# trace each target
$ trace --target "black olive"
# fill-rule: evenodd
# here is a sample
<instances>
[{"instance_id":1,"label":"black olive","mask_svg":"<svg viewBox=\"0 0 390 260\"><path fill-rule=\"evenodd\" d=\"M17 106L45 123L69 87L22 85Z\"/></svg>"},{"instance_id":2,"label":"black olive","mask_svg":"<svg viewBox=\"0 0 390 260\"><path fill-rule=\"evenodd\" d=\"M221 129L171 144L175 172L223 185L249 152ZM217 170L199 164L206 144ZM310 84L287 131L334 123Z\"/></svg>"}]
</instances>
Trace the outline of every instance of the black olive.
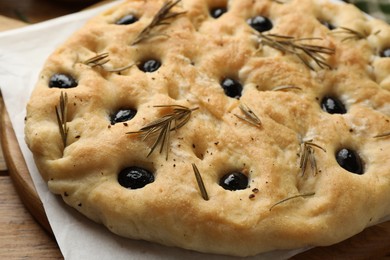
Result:
<instances>
[{"instance_id":1,"label":"black olive","mask_svg":"<svg viewBox=\"0 0 390 260\"><path fill-rule=\"evenodd\" d=\"M384 49L380 54L380 56L386 58L390 58L390 48L386 48L388 49Z\"/></svg>"},{"instance_id":2,"label":"black olive","mask_svg":"<svg viewBox=\"0 0 390 260\"><path fill-rule=\"evenodd\" d=\"M221 85L226 95L233 98L237 98L241 97L241 95L243 88L240 82L230 78L226 78L222 80Z\"/></svg>"},{"instance_id":3,"label":"black olive","mask_svg":"<svg viewBox=\"0 0 390 260\"><path fill-rule=\"evenodd\" d=\"M248 186L248 177L244 174L240 172L234 171L223 176L220 180L219 185L225 189L234 191L235 190L239 190L246 189Z\"/></svg>"},{"instance_id":4,"label":"black olive","mask_svg":"<svg viewBox=\"0 0 390 260\"><path fill-rule=\"evenodd\" d=\"M116 124L116 123L128 121L132 119L136 115L137 111L132 109L120 109L115 113L110 116L110 120L112 125Z\"/></svg>"},{"instance_id":5,"label":"black olive","mask_svg":"<svg viewBox=\"0 0 390 260\"><path fill-rule=\"evenodd\" d=\"M223 14L227 12L227 9L223 7L216 7L218 8L214 8L210 10L210 15L214 18L218 18L223 15Z\"/></svg>"},{"instance_id":6,"label":"black olive","mask_svg":"<svg viewBox=\"0 0 390 260\"><path fill-rule=\"evenodd\" d=\"M153 59L151 59L142 63L139 67L142 71L147 72L153 72L157 70L158 70L161 65L161 62L157 60Z\"/></svg>"},{"instance_id":7,"label":"black olive","mask_svg":"<svg viewBox=\"0 0 390 260\"><path fill-rule=\"evenodd\" d=\"M138 21L138 19L135 15L129 14L127 15L126 15L122 17L118 20L115 23L115 24L120 25L128 25L134 23Z\"/></svg>"},{"instance_id":8,"label":"black olive","mask_svg":"<svg viewBox=\"0 0 390 260\"><path fill-rule=\"evenodd\" d=\"M57 73L52 75L49 81L49 87L52 88L72 88L77 87L78 84L75 79L71 76L67 74L59 73Z\"/></svg>"},{"instance_id":9,"label":"black olive","mask_svg":"<svg viewBox=\"0 0 390 260\"><path fill-rule=\"evenodd\" d=\"M346 170L353 173L359 174L363 174L363 166L362 161L358 154L354 151L350 149L349 149L344 148L339 150L336 154L336 159L339 165Z\"/></svg>"},{"instance_id":10,"label":"black olive","mask_svg":"<svg viewBox=\"0 0 390 260\"><path fill-rule=\"evenodd\" d=\"M333 30L337 28L336 26L335 26L329 22L325 21L321 21L321 24L328 28L329 30Z\"/></svg>"},{"instance_id":11,"label":"black olive","mask_svg":"<svg viewBox=\"0 0 390 260\"><path fill-rule=\"evenodd\" d=\"M271 21L266 17L258 15L247 20L247 23L253 28L259 32L262 32L271 30L273 27L273 25Z\"/></svg>"},{"instance_id":12,"label":"black olive","mask_svg":"<svg viewBox=\"0 0 390 260\"><path fill-rule=\"evenodd\" d=\"M321 106L324 111L329 113L332 114L345 114L347 111L343 103L338 99L333 97L326 96L322 99L321 104Z\"/></svg>"},{"instance_id":13,"label":"black olive","mask_svg":"<svg viewBox=\"0 0 390 260\"><path fill-rule=\"evenodd\" d=\"M154 174L149 171L143 168L135 166L134 166L123 169L118 175L118 181L120 185L126 188L133 189L137 189L142 188L148 184L154 182Z\"/></svg>"}]
</instances>

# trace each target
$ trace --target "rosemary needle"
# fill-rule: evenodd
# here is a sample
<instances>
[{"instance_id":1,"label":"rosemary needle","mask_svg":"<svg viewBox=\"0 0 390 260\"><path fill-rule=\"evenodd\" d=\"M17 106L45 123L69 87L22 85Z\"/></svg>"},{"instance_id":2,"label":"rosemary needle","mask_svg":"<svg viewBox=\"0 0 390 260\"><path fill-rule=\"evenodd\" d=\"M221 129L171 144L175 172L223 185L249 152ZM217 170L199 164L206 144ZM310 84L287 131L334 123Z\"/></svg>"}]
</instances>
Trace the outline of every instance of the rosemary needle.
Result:
<instances>
[{"instance_id":1,"label":"rosemary needle","mask_svg":"<svg viewBox=\"0 0 390 260\"><path fill-rule=\"evenodd\" d=\"M298 198L303 198L311 196L314 196L315 194L315 192L311 192L311 193L300 194L289 197L286 198L279 201L271 206L269 210L270 211L276 206L281 204L287 201Z\"/></svg>"},{"instance_id":2,"label":"rosemary needle","mask_svg":"<svg viewBox=\"0 0 390 260\"><path fill-rule=\"evenodd\" d=\"M68 130L67 123L67 109L68 97L66 91L65 94L62 91L60 96L59 103L59 107L55 106L55 110L59 129L64 147L65 149L67 142L67 138Z\"/></svg>"},{"instance_id":3,"label":"rosemary needle","mask_svg":"<svg viewBox=\"0 0 390 260\"><path fill-rule=\"evenodd\" d=\"M236 117L245 121L248 123L258 127L260 127L262 123L261 124L261 120L258 117L249 107L244 104L240 104L240 106L239 107L246 117L241 116L236 114L234 114Z\"/></svg>"},{"instance_id":4,"label":"rosemary needle","mask_svg":"<svg viewBox=\"0 0 390 260\"><path fill-rule=\"evenodd\" d=\"M192 165L196 180L199 187L199 189L204 200L209 200L209 197L200 173L198 169L194 163L192 163Z\"/></svg>"},{"instance_id":5,"label":"rosemary needle","mask_svg":"<svg viewBox=\"0 0 390 260\"><path fill-rule=\"evenodd\" d=\"M304 176L305 172L306 172L307 164L310 163L311 168L314 173L315 176L318 172L316 160L314 153L314 147L317 148L321 149L322 151L326 152L326 150L320 146L312 142L312 140L308 140L310 141L304 141L301 145L302 152L300 162L300 168L302 172L302 176Z\"/></svg>"},{"instance_id":6,"label":"rosemary needle","mask_svg":"<svg viewBox=\"0 0 390 260\"><path fill-rule=\"evenodd\" d=\"M108 59L109 54L107 53L100 53L102 54L98 54L87 60L83 62L85 64L92 67L101 66L102 66L111 60Z\"/></svg>"},{"instance_id":7,"label":"rosemary needle","mask_svg":"<svg viewBox=\"0 0 390 260\"><path fill-rule=\"evenodd\" d=\"M163 35L161 34L153 34L151 33L153 29L159 26L168 25L170 24L166 21L177 16L185 13L185 11L181 12L170 12L172 8L178 4L181 0L176 0L175 2L169 1L165 2L163 5L155 15L152 20L139 34L132 43L131 45L134 45L148 38L160 35Z\"/></svg>"},{"instance_id":8,"label":"rosemary needle","mask_svg":"<svg viewBox=\"0 0 390 260\"><path fill-rule=\"evenodd\" d=\"M322 40L322 38L296 38L289 36L280 35L274 34L265 34L259 33L259 42L262 44L286 53L292 54L296 56L311 70L315 70L313 66L308 62L311 60L315 62L321 69L331 69L331 67L326 61L325 57L320 54L332 55L336 52L333 48L317 45L302 43L310 40Z\"/></svg>"},{"instance_id":9,"label":"rosemary needle","mask_svg":"<svg viewBox=\"0 0 390 260\"><path fill-rule=\"evenodd\" d=\"M163 108L171 108L173 111L154 121L148 124L143 127L138 131L132 132L128 132L125 134L140 134L144 142L147 138L152 140L152 145L147 157L151 155L160 144L160 152L161 154L165 147L166 155L166 161L168 158L168 151L171 131L176 131L185 125L190 119L192 112L198 109L198 107L190 109L184 106L176 105L160 105L154 107Z\"/></svg>"},{"instance_id":10,"label":"rosemary needle","mask_svg":"<svg viewBox=\"0 0 390 260\"><path fill-rule=\"evenodd\" d=\"M272 89L272 91L278 91L290 89L302 90L301 88L296 86L290 85L287 85L283 86L279 86Z\"/></svg>"},{"instance_id":11,"label":"rosemary needle","mask_svg":"<svg viewBox=\"0 0 390 260\"><path fill-rule=\"evenodd\" d=\"M381 138L390 136L390 132L385 132L387 133L379 134L373 137L374 138Z\"/></svg>"},{"instance_id":12,"label":"rosemary needle","mask_svg":"<svg viewBox=\"0 0 390 260\"><path fill-rule=\"evenodd\" d=\"M346 35L342 40L342 42L350 40L358 40L366 38L367 36L355 30L345 27L340 27L335 30L329 33L334 34L342 34Z\"/></svg>"},{"instance_id":13,"label":"rosemary needle","mask_svg":"<svg viewBox=\"0 0 390 260\"><path fill-rule=\"evenodd\" d=\"M108 58L109 54L107 53L100 53L102 54L97 54L97 55L83 62L85 64L93 68L94 67L100 67L106 71L109 72L120 72L125 70L135 65L133 64L127 65L123 67L117 68L108 68L103 66L111 60Z\"/></svg>"}]
</instances>

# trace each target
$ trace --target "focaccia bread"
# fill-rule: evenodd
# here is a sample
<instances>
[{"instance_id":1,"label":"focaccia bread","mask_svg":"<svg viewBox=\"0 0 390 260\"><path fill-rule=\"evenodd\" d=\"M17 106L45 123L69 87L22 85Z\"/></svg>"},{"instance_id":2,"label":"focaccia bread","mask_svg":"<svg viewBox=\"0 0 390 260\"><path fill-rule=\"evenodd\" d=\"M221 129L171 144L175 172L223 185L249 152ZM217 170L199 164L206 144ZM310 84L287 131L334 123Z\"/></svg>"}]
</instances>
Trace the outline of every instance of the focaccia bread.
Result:
<instances>
[{"instance_id":1,"label":"focaccia bread","mask_svg":"<svg viewBox=\"0 0 390 260\"><path fill-rule=\"evenodd\" d=\"M331 245L354 235L390 214L390 26L381 21L369 18L352 5L335 1L297 0L199 0L165 1L127 0L92 19L53 53L45 64L27 107L25 135L39 171L53 193L61 195L65 202L89 218L104 225L118 235L204 252L241 256L253 255L272 250Z\"/></svg>"}]
</instances>

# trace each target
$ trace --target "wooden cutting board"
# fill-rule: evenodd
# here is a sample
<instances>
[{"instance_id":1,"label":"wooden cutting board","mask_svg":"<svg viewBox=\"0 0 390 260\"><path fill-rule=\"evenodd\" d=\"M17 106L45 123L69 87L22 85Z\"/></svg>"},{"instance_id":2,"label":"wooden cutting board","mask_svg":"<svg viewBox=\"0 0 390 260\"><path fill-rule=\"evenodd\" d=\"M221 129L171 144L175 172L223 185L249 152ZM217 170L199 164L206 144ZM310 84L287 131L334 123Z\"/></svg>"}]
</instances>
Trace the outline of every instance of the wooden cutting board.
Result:
<instances>
[{"instance_id":1,"label":"wooden cutting board","mask_svg":"<svg viewBox=\"0 0 390 260\"><path fill-rule=\"evenodd\" d=\"M39 198L36 191L19 146L7 112L4 103L2 96L0 96L0 140L3 147L4 157L7 163L9 173L16 189L25 206L46 231L52 234L51 228L46 216L42 203ZM293 259L360 259L377 259L386 256L390 257L390 221L368 228L357 235L338 244L326 247L318 247L293 257ZM18 28L26 24L1 16L0 17L0 31L5 29Z\"/></svg>"},{"instance_id":2,"label":"wooden cutting board","mask_svg":"<svg viewBox=\"0 0 390 260\"><path fill-rule=\"evenodd\" d=\"M53 233L47 219L43 206L38 196L25 162L24 158L19 147L12 125L5 107L3 97L0 95L0 139L3 149L3 155L7 164L8 172L14 184L16 190L25 206L37 221L41 224L44 229L50 233Z\"/></svg>"}]
</instances>

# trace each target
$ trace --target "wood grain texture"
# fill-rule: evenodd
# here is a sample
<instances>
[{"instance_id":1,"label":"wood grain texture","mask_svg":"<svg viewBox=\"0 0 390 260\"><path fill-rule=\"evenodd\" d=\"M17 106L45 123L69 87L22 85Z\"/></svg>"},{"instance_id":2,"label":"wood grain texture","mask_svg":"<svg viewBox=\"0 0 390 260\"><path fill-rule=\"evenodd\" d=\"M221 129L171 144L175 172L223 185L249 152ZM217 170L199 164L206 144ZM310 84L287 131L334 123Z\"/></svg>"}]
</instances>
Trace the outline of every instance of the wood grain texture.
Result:
<instances>
[{"instance_id":1,"label":"wood grain texture","mask_svg":"<svg viewBox=\"0 0 390 260\"><path fill-rule=\"evenodd\" d=\"M13 186L11 180L8 176L0 176L0 259L61 259L63 258L53 237L47 234L35 221L30 215L28 211L22 206L20 199Z\"/></svg>"},{"instance_id":2,"label":"wood grain texture","mask_svg":"<svg viewBox=\"0 0 390 260\"><path fill-rule=\"evenodd\" d=\"M7 163L8 169L8 173L14 183L16 190L24 204L34 217L44 228L47 232L52 233L50 225L46 217L42 203L39 198L36 191L23 156L21 152L11 123L6 110L2 96L0 96L0 136L1 142L4 152L4 158Z\"/></svg>"},{"instance_id":3,"label":"wood grain texture","mask_svg":"<svg viewBox=\"0 0 390 260\"><path fill-rule=\"evenodd\" d=\"M8 175L6 162L5 161L4 159L2 147L0 147L0 172L0 176L3 176ZM1 140L0 142L0 146L1 146Z\"/></svg>"},{"instance_id":4,"label":"wood grain texture","mask_svg":"<svg viewBox=\"0 0 390 260\"><path fill-rule=\"evenodd\" d=\"M390 221L383 223L366 229L360 233L342 242L332 246L326 247L316 247L291 259L365 259L382 259L390 255Z\"/></svg>"}]
</instances>

